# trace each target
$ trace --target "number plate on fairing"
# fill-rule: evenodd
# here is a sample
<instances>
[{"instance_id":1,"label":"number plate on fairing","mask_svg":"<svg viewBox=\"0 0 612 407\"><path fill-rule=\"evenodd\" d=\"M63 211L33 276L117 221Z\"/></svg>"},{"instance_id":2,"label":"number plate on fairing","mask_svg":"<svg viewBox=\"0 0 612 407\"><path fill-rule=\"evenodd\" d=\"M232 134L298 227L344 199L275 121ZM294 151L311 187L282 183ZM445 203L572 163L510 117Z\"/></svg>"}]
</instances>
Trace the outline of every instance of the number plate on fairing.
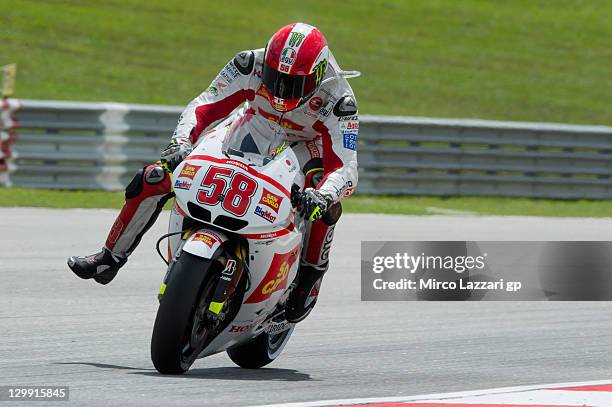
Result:
<instances>
[{"instance_id":1,"label":"number plate on fairing","mask_svg":"<svg viewBox=\"0 0 612 407\"><path fill-rule=\"evenodd\" d=\"M177 200L182 208L188 210L192 217L215 224L223 228L241 233L262 233L271 232L288 227L292 222L290 195L291 186L296 178L301 176L294 153L289 149L284 150L273 160L262 167L250 166L236 159L216 156L209 150L201 153L197 149L175 171L174 188ZM195 204L206 211L190 210Z\"/></svg>"}]
</instances>

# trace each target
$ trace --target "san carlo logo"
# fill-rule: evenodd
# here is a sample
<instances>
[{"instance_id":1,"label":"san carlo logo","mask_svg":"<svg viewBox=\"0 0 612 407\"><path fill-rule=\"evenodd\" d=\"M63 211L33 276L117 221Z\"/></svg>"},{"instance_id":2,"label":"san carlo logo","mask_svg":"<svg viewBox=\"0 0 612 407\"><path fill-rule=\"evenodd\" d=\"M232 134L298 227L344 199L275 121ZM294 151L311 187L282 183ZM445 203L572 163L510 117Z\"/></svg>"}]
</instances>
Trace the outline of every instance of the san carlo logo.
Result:
<instances>
[{"instance_id":1,"label":"san carlo logo","mask_svg":"<svg viewBox=\"0 0 612 407\"><path fill-rule=\"evenodd\" d=\"M292 48L286 48L282 51L280 61L283 64L292 65L294 62L297 54L295 50Z\"/></svg>"},{"instance_id":2,"label":"san carlo logo","mask_svg":"<svg viewBox=\"0 0 612 407\"><path fill-rule=\"evenodd\" d=\"M275 194L271 192L264 188L261 199L258 203L265 205L271 209L276 213L277 213L284 197Z\"/></svg>"},{"instance_id":3,"label":"san carlo logo","mask_svg":"<svg viewBox=\"0 0 612 407\"><path fill-rule=\"evenodd\" d=\"M266 275L257 287L245 302L246 303L256 303L261 302L269 298L273 293L282 289L286 288L289 272L291 269L297 258L299 246L287 253L275 253Z\"/></svg>"},{"instance_id":4,"label":"san carlo logo","mask_svg":"<svg viewBox=\"0 0 612 407\"><path fill-rule=\"evenodd\" d=\"M186 164L181 171L179 175L179 177L183 177L188 178L193 180L198 171L200 170L201 166L197 166L189 164Z\"/></svg>"},{"instance_id":5,"label":"san carlo logo","mask_svg":"<svg viewBox=\"0 0 612 407\"><path fill-rule=\"evenodd\" d=\"M203 243L212 248L215 243L216 243L216 239L210 235L201 233L198 233L194 236L193 241L198 241Z\"/></svg>"},{"instance_id":6,"label":"san carlo logo","mask_svg":"<svg viewBox=\"0 0 612 407\"><path fill-rule=\"evenodd\" d=\"M319 110L322 107L323 101L320 97L315 97L310 100L309 105L310 108L315 111Z\"/></svg>"}]
</instances>

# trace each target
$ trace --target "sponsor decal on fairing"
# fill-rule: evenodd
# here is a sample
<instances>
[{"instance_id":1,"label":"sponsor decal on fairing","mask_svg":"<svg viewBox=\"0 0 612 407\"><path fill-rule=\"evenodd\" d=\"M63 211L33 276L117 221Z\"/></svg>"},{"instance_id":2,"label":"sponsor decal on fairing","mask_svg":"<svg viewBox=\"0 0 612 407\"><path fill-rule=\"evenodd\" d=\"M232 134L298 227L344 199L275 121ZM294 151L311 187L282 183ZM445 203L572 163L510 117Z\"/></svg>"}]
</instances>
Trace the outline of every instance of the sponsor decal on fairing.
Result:
<instances>
[{"instance_id":1,"label":"sponsor decal on fairing","mask_svg":"<svg viewBox=\"0 0 612 407\"><path fill-rule=\"evenodd\" d=\"M226 159L226 164L235 166L242 169L246 171L248 171L248 165L247 165L242 162L234 160L228 159L227 161Z\"/></svg>"},{"instance_id":2,"label":"sponsor decal on fairing","mask_svg":"<svg viewBox=\"0 0 612 407\"><path fill-rule=\"evenodd\" d=\"M293 172L297 169L297 165L293 163L292 162L291 160L287 159L285 161L286 166L287 164L288 170L289 172Z\"/></svg>"},{"instance_id":3,"label":"sponsor decal on fairing","mask_svg":"<svg viewBox=\"0 0 612 407\"><path fill-rule=\"evenodd\" d=\"M271 223L274 223L276 219L276 215L275 217L269 210L265 209L258 205L257 205L253 213Z\"/></svg>"},{"instance_id":4,"label":"sponsor decal on fairing","mask_svg":"<svg viewBox=\"0 0 612 407\"><path fill-rule=\"evenodd\" d=\"M182 177L188 178L193 180L198 171L200 170L201 166L198 166L189 164L185 164L180 173L179 174L179 178Z\"/></svg>"},{"instance_id":5,"label":"sponsor decal on fairing","mask_svg":"<svg viewBox=\"0 0 612 407\"><path fill-rule=\"evenodd\" d=\"M210 248L212 248L215 243L218 242L216 238L207 233L196 233L193 238L192 240L201 242L205 244Z\"/></svg>"},{"instance_id":6,"label":"sponsor decal on fairing","mask_svg":"<svg viewBox=\"0 0 612 407\"><path fill-rule=\"evenodd\" d=\"M271 209L277 214L281 204L283 200L283 197L273 193L268 190L264 187L261 199L260 198L259 204L265 205Z\"/></svg>"},{"instance_id":7,"label":"sponsor decal on fairing","mask_svg":"<svg viewBox=\"0 0 612 407\"><path fill-rule=\"evenodd\" d=\"M300 246L299 246L287 253L275 253L273 257L269 268L264 278L245 302L245 304L261 302L269 298L275 292L286 288L289 271L297 259Z\"/></svg>"},{"instance_id":8,"label":"sponsor decal on fairing","mask_svg":"<svg viewBox=\"0 0 612 407\"><path fill-rule=\"evenodd\" d=\"M189 181L177 179L175 182L174 187L175 189L179 189L188 190L191 188L192 184L193 183L187 182Z\"/></svg>"}]
</instances>

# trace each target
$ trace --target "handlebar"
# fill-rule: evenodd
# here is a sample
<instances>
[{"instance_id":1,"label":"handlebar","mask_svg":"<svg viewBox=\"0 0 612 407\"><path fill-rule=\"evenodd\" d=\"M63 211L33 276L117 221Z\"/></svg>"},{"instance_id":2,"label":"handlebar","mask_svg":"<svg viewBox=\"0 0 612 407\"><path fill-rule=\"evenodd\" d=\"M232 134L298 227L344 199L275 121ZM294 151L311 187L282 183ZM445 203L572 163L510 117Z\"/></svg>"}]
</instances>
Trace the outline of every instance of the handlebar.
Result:
<instances>
[{"instance_id":1,"label":"handlebar","mask_svg":"<svg viewBox=\"0 0 612 407\"><path fill-rule=\"evenodd\" d=\"M296 184L293 184L293 185L291 189L291 203L294 208L298 207L298 206L301 201L303 194L304 193L300 191L300 187Z\"/></svg>"}]
</instances>

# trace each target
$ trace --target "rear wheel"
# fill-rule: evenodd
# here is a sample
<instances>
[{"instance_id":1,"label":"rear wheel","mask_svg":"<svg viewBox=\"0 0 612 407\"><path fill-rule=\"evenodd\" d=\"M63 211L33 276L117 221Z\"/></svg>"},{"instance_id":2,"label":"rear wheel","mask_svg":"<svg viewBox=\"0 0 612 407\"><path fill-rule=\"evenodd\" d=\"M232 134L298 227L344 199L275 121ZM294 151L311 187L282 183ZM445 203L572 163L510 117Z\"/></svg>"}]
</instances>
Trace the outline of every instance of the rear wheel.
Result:
<instances>
[{"instance_id":1,"label":"rear wheel","mask_svg":"<svg viewBox=\"0 0 612 407\"><path fill-rule=\"evenodd\" d=\"M236 346L227 350L228 355L234 363L243 368L253 369L262 367L274 361L281 353L288 341L294 329L294 324L289 329L275 334L270 334L263 332L250 341L242 345Z\"/></svg>"},{"instance_id":2,"label":"rear wheel","mask_svg":"<svg viewBox=\"0 0 612 407\"><path fill-rule=\"evenodd\" d=\"M215 262L183 252L173 267L167 282L167 288L160 302L153 330L151 345L151 358L156 369L163 374L182 374L188 370L206 344L212 329L211 325L206 316L206 312L215 287L216 280L212 271Z\"/></svg>"}]
</instances>

